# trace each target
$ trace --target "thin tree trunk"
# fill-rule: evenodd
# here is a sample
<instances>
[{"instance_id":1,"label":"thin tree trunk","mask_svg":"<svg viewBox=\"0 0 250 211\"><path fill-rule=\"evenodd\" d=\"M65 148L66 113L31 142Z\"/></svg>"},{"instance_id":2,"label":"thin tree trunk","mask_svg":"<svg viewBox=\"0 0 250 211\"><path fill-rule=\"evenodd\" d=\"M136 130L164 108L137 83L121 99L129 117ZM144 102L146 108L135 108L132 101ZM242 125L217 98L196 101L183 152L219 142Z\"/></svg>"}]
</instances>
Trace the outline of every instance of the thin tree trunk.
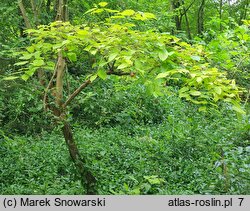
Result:
<instances>
[{"instance_id":1,"label":"thin tree trunk","mask_svg":"<svg viewBox=\"0 0 250 211\"><path fill-rule=\"evenodd\" d=\"M191 40L192 38L190 27L189 21L188 18L186 10L184 14L185 17L187 30L187 34L189 39Z\"/></svg>"},{"instance_id":2,"label":"thin tree trunk","mask_svg":"<svg viewBox=\"0 0 250 211\"><path fill-rule=\"evenodd\" d=\"M57 14L55 20L58 21L68 21L68 7L67 2L69 1L65 0L58 0L57 5Z\"/></svg>"},{"instance_id":3,"label":"thin tree trunk","mask_svg":"<svg viewBox=\"0 0 250 211\"><path fill-rule=\"evenodd\" d=\"M222 12L223 0L220 0L219 11L220 25L220 31L222 31L222 22L221 24L222 20Z\"/></svg>"},{"instance_id":4,"label":"thin tree trunk","mask_svg":"<svg viewBox=\"0 0 250 211\"><path fill-rule=\"evenodd\" d=\"M68 0L64 0L63 11L63 17L64 21L68 21L69 19L68 4Z\"/></svg>"},{"instance_id":5,"label":"thin tree trunk","mask_svg":"<svg viewBox=\"0 0 250 211\"><path fill-rule=\"evenodd\" d=\"M32 27L27 15L24 5L22 0L18 0L18 4L21 11L22 16L24 20L26 28L29 29L33 28Z\"/></svg>"},{"instance_id":6,"label":"thin tree trunk","mask_svg":"<svg viewBox=\"0 0 250 211\"><path fill-rule=\"evenodd\" d=\"M36 27L39 23L37 22L39 21L38 18L38 13L37 6L34 0L30 0L31 5L34 16L35 23Z\"/></svg>"},{"instance_id":7,"label":"thin tree trunk","mask_svg":"<svg viewBox=\"0 0 250 211\"><path fill-rule=\"evenodd\" d=\"M202 0L201 4L200 5L198 10L197 25L197 31L200 36L203 32L204 30L204 14L205 0Z\"/></svg>"},{"instance_id":8,"label":"thin tree trunk","mask_svg":"<svg viewBox=\"0 0 250 211\"><path fill-rule=\"evenodd\" d=\"M81 177L81 182L84 187L86 190L86 194L91 195L97 194L96 193L95 186L96 180L95 178L89 170L85 167L86 165L86 161L82 158L80 154L77 146L74 141L73 136L73 134L70 126L68 122L64 122L64 124L63 128L62 128L65 140L68 147L69 152L72 159Z\"/></svg>"},{"instance_id":9,"label":"thin tree trunk","mask_svg":"<svg viewBox=\"0 0 250 211\"><path fill-rule=\"evenodd\" d=\"M46 10L48 14L50 12L51 0L47 0L46 5Z\"/></svg>"},{"instance_id":10,"label":"thin tree trunk","mask_svg":"<svg viewBox=\"0 0 250 211\"><path fill-rule=\"evenodd\" d=\"M174 17L176 28L177 31L181 31L182 27L182 18L183 16L180 12L176 13L176 11ZM174 11L180 7L181 6L179 1L173 0L171 2L172 10Z\"/></svg>"},{"instance_id":11,"label":"thin tree trunk","mask_svg":"<svg viewBox=\"0 0 250 211\"><path fill-rule=\"evenodd\" d=\"M57 107L54 111L54 115L58 117L60 122L63 122L63 127L62 129L65 140L71 157L74 163L80 174L82 184L86 190L87 194L96 194L95 189L95 182L96 182L95 178L91 173L86 167L86 161L82 158L80 154L77 146L74 141L73 136L73 134L70 125L66 120L66 113L65 109L66 109L63 105L63 80L65 71L66 63L65 59L63 57L62 52L58 52L58 59L55 72L56 72L56 95L55 102Z\"/></svg>"},{"instance_id":12,"label":"thin tree trunk","mask_svg":"<svg viewBox=\"0 0 250 211\"><path fill-rule=\"evenodd\" d=\"M61 108L62 104L63 94L63 79L65 71L66 62L64 58L63 57L61 50L58 54L58 60L56 68L56 75L57 73L56 82L56 105L59 107L57 108Z\"/></svg>"},{"instance_id":13,"label":"thin tree trunk","mask_svg":"<svg viewBox=\"0 0 250 211\"><path fill-rule=\"evenodd\" d=\"M240 12L240 16L238 24L241 25L243 24L243 21L241 21L247 19L247 13L249 6L249 0L245 0L243 3L243 6L241 7L243 7Z\"/></svg>"}]
</instances>

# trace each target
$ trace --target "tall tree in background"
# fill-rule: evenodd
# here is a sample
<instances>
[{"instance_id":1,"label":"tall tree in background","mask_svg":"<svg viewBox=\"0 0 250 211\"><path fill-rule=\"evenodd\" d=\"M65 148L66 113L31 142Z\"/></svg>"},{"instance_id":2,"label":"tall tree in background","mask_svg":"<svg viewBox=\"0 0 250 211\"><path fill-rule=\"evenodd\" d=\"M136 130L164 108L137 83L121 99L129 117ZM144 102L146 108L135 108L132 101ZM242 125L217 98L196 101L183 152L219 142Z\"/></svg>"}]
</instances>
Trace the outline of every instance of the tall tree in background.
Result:
<instances>
[{"instance_id":1,"label":"tall tree in background","mask_svg":"<svg viewBox=\"0 0 250 211\"><path fill-rule=\"evenodd\" d=\"M240 10L239 8L240 16L238 22L239 25L242 25L243 22L241 21L247 19L247 16L250 9L249 10L250 4L250 0L242 0L240 3Z\"/></svg>"},{"instance_id":2,"label":"tall tree in background","mask_svg":"<svg viewBox=\"0 0 250 211\"><path fill-rule=\"evenodd\" d=\"M200 5L198 9L197 24L197 32L200 36L203 32L204 30L204 12L205 4L205 0L201 0L201 1Z\"/></svg>"},{"instance_id":3,"label":"tall tree in background","mask_svg":"<svg viewBox=\"0 0 250 211\"><path fill-rule=\"evenodd\" d=\"M220 0L219 5L219 11L220 25L220 31L222 31L222 20L223 6L223 0Z\"/></svg>"},{"instance_id":4,"label":"tall tree in background","mask_svg":"<svg viewBox=\"0 0 250 211\"><path fill-rule=\"evenodd\" d=\"M191 8L195 1L195 0L192 1L188 4L185 3L184 0L172 0L171 3L172 10L175 12L174 19L177 31L182 31L183 16L185 19L186 25L186 29L187 35L189 39L192 39L190 27L187 11Z\"/></svg>"}]
</instances>

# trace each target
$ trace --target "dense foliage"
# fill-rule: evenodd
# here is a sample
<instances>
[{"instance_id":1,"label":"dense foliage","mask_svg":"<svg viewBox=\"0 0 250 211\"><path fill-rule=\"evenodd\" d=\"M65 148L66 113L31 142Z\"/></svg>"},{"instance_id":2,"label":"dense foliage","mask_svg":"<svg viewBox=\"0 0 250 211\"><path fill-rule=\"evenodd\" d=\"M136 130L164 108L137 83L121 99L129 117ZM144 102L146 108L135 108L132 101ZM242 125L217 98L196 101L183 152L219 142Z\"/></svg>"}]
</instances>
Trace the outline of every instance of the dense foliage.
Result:
<instances>
[{"instance_id":1,"label":"dense foliage","mask_svg":"<svg viewBox=\"0 0 250 211\"><path fill-rule=\"evenodd\" d=\"M72 0L40 1L26 0L13 1L5 0L0 3L1 26L5 29L0 32L0 180L0 194L181 194L249 194L250 154L249 78L250 60L249 50L250 40L249 1L214 1L210 0L194 1L190 0L180 1L119 1L113 0L108 2Z\"/></svg>"}]
</instances>

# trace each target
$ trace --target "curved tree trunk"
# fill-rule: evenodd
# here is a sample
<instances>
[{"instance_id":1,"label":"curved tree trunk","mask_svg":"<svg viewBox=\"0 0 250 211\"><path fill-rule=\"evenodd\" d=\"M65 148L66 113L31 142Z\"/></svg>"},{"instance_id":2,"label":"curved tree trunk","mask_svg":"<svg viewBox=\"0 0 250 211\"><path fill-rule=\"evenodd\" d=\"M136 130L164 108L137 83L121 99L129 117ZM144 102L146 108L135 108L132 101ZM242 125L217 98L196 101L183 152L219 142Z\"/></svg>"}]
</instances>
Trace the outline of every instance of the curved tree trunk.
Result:
<instances>
[{"instance_id":1,"label":"curved tree trunk","mask_svg":"<svg viewBox=\"0 0 250 211\"><path fill-rule=\"evenodd\" d=\"M85 189L87 194L90 195L96 194L95 186L96 180L95 178L89 170L85 167L86 165L86 160L82 158L80 154L77 146L73 138L73 134L69 123L65 121L62 129L65 140L71 157L76 167L79 172L81 178L81 182Z\"/></svg>"},{"instance_id":2,"label":"curved tree trunk","mask_svg":"<svg viewBox=\"0 0 250 211\"><path fill-rule=\"evenodd\" d=\"M94 194L96 193L95 188L95 182L96 182L95 178L92 174L86 167L86 161L81 156L77 146L73 138L73 134L69 123L67 122L66 117L65 107L66 107L63 102L63 86L64 78L66 63L65 59L62 54L62 52L58 52L58 58L56 67L55 71L56 75L56 90L55 103L57 107L53 109L52 107L52 109L55 116L58 117L59 121L64 123L63 124L63 128L62 129L65 140L71 157L76 167L80 174L82 184L85 189L87 194Z\"/></svg>"}]
</instances>

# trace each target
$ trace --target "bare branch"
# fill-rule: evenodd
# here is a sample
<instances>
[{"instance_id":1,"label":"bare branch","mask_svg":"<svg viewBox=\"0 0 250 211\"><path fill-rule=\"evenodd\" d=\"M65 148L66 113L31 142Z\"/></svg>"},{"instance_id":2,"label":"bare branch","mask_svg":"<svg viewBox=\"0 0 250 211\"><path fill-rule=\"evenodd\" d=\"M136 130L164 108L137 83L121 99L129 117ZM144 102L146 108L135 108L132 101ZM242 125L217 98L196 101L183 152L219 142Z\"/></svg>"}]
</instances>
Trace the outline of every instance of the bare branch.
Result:
<instances>
[{"instance_id":1,"label":"bare branch","mask_svg":"<svg viewBox=\"0 0 250 211\"><path fill-rule=\"evenodd\" d=\"M108 71L107 74L110 75L115 75L120 76L127 75L131 75L131 72L118 72L112 71Z\"/></svg>"},{"instance_id":2,"label":"bare branch","mask_svg":"<svg viewBox=\"0 0 250 211\"><path fill-rule=\"evenodd\" d=\"M50 80L46 89L45 90L44 96L43 99L44 110L47 111L48 105L48 101L47 103L48 99L48 95L47 97L49 89L53 88L52 87L52 84L54 79L56 76L56 67L54 71L54 72Z\"/></svg>"},{"instance_id":3,"label":"bare branch","mask_svg":"<svg viewBox=\"0 0 250 211\"><path fill-rule=\"evenodd\" d=\"M64 108L66 108L70 103L83 89L88 86L91 82L92 81L88 80L86 81L78 88L71 94L62 106Z\"/></svg>"}]
</instances>

